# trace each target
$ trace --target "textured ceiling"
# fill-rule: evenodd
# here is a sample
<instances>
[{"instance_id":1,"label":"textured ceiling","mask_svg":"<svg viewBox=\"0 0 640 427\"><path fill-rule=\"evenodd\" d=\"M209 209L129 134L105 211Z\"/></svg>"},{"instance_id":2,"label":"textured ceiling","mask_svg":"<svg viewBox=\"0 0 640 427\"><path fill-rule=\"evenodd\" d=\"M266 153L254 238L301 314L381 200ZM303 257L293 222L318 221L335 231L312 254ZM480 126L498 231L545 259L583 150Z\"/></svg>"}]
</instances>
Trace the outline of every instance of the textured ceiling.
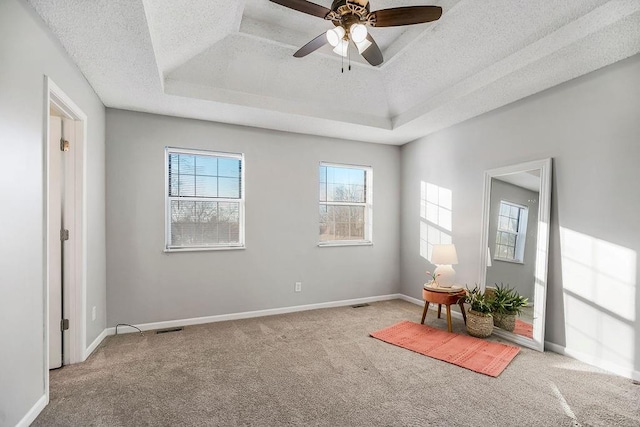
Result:
<instances>
[{"instance_id":1,"label":"textured ceiling","mask_svg":"<svg viewBox=\"0 0 640 427\"><path fill-rule=\"evenodd\" d=\"M302 59L292 58L294 51L332 26L330 22L282 7L267 0L28 0L72 57L107 107L126 109L364 141L401 144L528 96L640 52L640 0L530 0L525 2L509 0L371 0L371 10L401 6L431 4L443 7L443 17L434 23L369 30L383 52L385 63L375 68L353 55L351 71L341 72L342 60L326 46ZM330 8L331 0L315 0Z\"/></svg>"}]
</instances>

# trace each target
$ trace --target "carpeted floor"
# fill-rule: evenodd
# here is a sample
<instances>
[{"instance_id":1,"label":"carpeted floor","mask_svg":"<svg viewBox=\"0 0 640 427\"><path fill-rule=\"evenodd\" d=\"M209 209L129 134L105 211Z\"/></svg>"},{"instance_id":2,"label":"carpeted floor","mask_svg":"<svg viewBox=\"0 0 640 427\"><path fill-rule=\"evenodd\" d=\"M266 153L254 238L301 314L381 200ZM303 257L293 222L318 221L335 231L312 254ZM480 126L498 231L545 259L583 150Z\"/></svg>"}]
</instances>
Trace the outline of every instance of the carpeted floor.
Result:
<instances>
[{"instance_id":1,"label":"carpeted floor","mask_svg":"<svg viewBox=\"0 0 640 427\"><path fill-rule=\"evenodd\" d=\"M41 426L427 426L640 426L640 386L564 356L523 349L498 378L493 378L412 352L370 337L369 333L403 320L420 321L422 307L397 300L375 303L363 308L337 308L188 327L181 332L158 335L149 332L108 337L86 362L51 372L51 402L32 425ZM427 317L427 324L446 329L446 319L436 319L434 309ZM454 319L454 331L464 333L463 321Z\"/></svg>"}]
</instances>

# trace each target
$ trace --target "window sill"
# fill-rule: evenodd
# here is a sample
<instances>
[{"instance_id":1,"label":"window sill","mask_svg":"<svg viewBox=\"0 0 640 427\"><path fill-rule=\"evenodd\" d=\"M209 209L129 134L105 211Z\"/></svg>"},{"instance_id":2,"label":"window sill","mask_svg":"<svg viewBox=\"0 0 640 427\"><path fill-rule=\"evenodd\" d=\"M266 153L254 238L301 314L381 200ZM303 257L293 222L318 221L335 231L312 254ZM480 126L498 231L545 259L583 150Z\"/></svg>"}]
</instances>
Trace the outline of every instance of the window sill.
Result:
<instances>
[{"instance_id":1,"label":"window sill","mask_svg":"<svg viewBox=\"0 0 640 427\"><path fill-rule=\"evenodd\" d=\"M524 261L506 259L498 258L494 258L494 261L506 262L508 263L524 265Z\"/></svg>"},{"instance_id":2,"label":"window sill","mask_svg":"<svg viewBox=\"0 0 640 427\"><path fill-rule=\"evenodd\" d=\"M165 248L163 252L166 253L172 253L191 252L214 251L242 250L247 248L244 246L231 246L227 247L195 247L191 248L187 247L183 248Z\"/></svg>"},{"instance_id":3,"label":"window sill","mask_svg":"<svg viewBox=\"0 0 640 427\"><path fill-rule=\"evenodd\" d=\"M334 241L332 242L324 242L318 243L318 247L332 247L353 246L373 246L373 243L370 241Z\"/></svg>"}]
</instances>

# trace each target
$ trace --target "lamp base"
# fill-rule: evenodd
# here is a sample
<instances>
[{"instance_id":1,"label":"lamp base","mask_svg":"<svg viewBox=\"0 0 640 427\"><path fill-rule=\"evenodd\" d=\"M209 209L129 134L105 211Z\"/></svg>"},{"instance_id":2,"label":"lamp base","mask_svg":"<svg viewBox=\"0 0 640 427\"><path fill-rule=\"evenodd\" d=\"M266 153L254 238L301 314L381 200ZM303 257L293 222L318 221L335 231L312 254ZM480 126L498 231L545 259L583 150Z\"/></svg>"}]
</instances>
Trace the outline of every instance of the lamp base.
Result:
<instances>
[{"instance_id":1,"label":"lamp base","mask_svg":"<svg viewBox=\"0 0 640 427\"><path fill-rule=\"evenodd\" d=\"M450 288L454 284L455 280L455 271L451 265L438 265L434 272L437 276L436 281L439 287Z\"/></svg>"}]
</instances>

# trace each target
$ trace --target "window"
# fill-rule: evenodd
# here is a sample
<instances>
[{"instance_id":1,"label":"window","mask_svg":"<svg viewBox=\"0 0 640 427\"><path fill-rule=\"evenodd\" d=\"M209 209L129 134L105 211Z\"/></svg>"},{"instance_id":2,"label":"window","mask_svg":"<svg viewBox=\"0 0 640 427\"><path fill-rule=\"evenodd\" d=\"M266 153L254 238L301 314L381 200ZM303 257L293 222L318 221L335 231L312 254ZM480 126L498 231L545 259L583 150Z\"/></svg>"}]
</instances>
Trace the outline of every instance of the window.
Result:
<instances>
[{"instance_id":1,"label":"window","mask_svg":"<svg viewBox=\"0 0 640 427\"><path fill-rule=\"evenodd\" d=\"M320 189L319 194L320 222L320 245L371 244L372 212L372 169L368 167L321 163L319 170Z\"/></svg>"},{"instance_id":2,"label":"window","mask_svg":"<svg viewBox=\"0 0 640 427\"><path fill-rule=\"evenodd\" d=\"M173 148L166 147L166 251L240 248L244 247L244 158L242 154L235 154Z\"/></svg>"},{"instance_id":3,"label":"window","mask_svg":"<svg viewBox=\"0 0 640 427\"><path fill-rule=\"evenodd\" d=\"M527 207L504 201L501 201L498 216L498 222L496 240L495 259L522 263L524 259L524 251L526 235L528 212Z\"/></svg>"}]
</instances>

